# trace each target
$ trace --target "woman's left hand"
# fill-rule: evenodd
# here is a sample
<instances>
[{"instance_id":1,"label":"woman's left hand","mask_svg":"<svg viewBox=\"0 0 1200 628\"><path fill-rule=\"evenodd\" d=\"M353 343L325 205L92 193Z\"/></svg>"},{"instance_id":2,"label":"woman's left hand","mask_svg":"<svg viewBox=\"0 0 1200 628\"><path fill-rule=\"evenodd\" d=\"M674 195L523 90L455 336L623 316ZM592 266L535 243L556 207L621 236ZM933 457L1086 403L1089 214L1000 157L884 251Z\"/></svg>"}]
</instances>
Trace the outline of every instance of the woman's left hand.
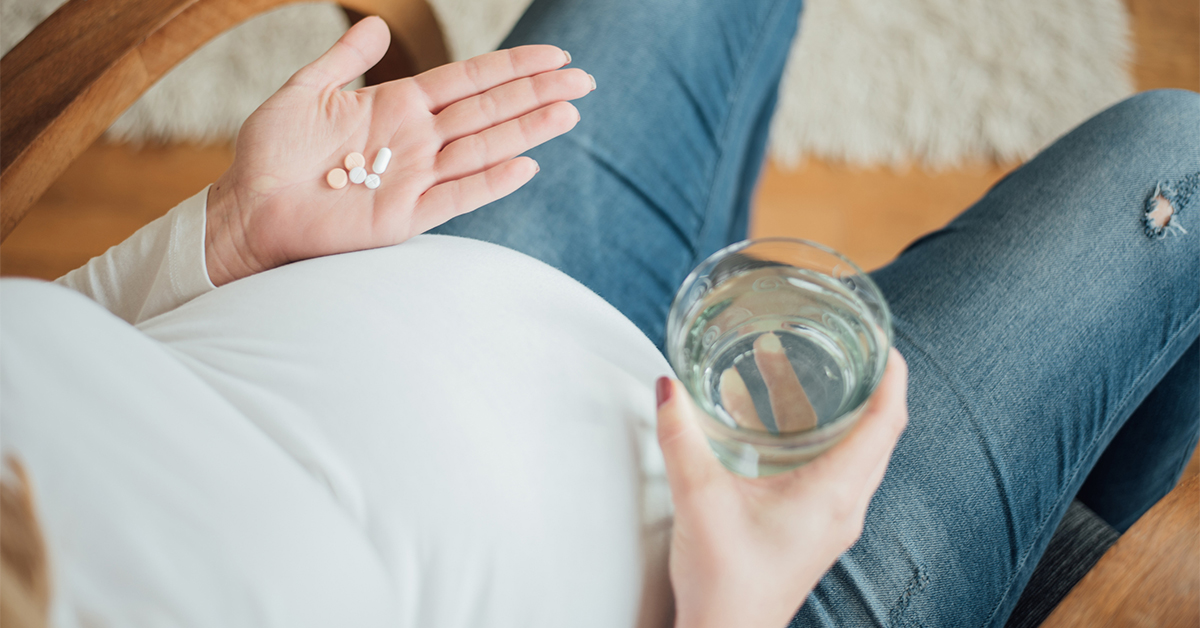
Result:
<instances>
[{"instance_id":1,"label":"woman's left hand","mask_svg":"<svg viewBox=\"0 0 1200 628\"><path fill-rule=\"evenodd\" d=\"M907 367L899 352L891 348L885 374L858 423L842 442L806 465L786 473L754 479L733 475L716 459L699 424L701 412L680 383L664 378L659 383L658 433L676 512L668 567L676 602L676 628L695 628L737 626L745 628L786 626L805 598L844 550L852 546L862 531L866 510L884 475L894 446L907 423Z\"/></svg>"},{"instance_id":2,"label":"woman's left hand","mask_svg":"<svg viewBox=\"0 0 1200 628\"><path fill-rule=\"evenodd\" d=\"M540 166L519 154L575 127L579 112L568 102L594 90L594 79L580 69L559 70L569 62L569 55L555 46L524 46L442 66L419 75L350 92L341 89L380 60L388 46L389 32L382 19L372 17L355 24L327 53L298 72L247 119L238 136L234 163L209 190L205 252L210 277L216 286L300 259L396 244L517 190L535 175ZM387 146L394 154L377 190L354 184L335 190L326 183L325 175L353 151L364 154L369 168L378 150Z\"/></svg>"}]
</instances>

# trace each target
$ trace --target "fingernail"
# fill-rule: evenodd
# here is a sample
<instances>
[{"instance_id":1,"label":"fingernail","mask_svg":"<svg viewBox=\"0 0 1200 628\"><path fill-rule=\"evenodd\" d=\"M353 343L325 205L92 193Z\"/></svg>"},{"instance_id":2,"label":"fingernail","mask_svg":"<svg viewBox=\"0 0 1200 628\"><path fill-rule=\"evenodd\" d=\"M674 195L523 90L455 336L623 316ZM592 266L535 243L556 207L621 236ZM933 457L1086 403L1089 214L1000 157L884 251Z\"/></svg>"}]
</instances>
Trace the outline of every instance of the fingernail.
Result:
<instances>
[{"instance_id":1,"label":"fingernail","mask_svg":"<svg viewBox=\"0 0 1200 628\"><path fill-rule=\"evenodd\" d=\"M540 172L540 165L538 162L534 161L535 169L535 174L538 172Z\"/></svg>"},{"instance_id":2,"label":"fingernail","mask_svg":"<svg viewBox=\"0 0 1200 628\"><path fill-rule=\"evenodd\" d=\"M656 386L657 407L660 407L670 399L673 388L670 378L663 376L658 379Z\"/></svg>"},{"instance_id":3,"label":"fingernail","mask_svg":"<svg viewBox=\"0 0 1200 628\"><path fill-rule=\"evenodd\" d=\"M597 86L596 80L594 76L590 74L588 75L591 81L592 86L592 90L595 90Z\"/></svg>"},{"instance_id":4,"label":"fingernail","mask_svg":"<svg viewBox=\"0 0 1200 628\"><path fill-rule=\"evenodd\" d=\"M571 55L568 51L564 50L563 51L563 52L566 58L566 63L569 64L571 63L572 59Z\"/></svg>"},{"instance_id":5,"label":"fingernail","mask_svg":"<svg viewBox=\"0 0 1200 628\"><path fill-rule=\"evenodd\" d=\"M759 347L761 350L772 353L779 353L784 349L778 337L772 333L767 333L762 335L758 341Z\"/></svg>"}]
</instances>

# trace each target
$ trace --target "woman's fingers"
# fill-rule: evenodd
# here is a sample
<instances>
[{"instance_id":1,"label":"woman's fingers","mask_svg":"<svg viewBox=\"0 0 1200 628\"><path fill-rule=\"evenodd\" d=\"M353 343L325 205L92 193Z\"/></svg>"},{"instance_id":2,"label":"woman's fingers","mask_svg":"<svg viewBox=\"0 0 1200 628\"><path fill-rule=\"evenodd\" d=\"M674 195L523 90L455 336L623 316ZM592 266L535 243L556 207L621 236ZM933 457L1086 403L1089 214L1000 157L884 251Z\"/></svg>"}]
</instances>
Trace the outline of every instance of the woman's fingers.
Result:
<instances>
[{"instance_id":1,"label":"woman's fingers","mask_svg":"<svg viewBox=\"0 0 1200 628\"><path fill-rule=\"evenodd\" d=\"M350 28L330 49L315 61L301 69L292 77L291 82L321 88L329 87L340 89L363 74L381 59L386 51L390 40L390 32L385 22L380 17L372 16L361 20Z\"/></svg>"},{"instance_id":2,"label":"woman's fingers","mask_svg":"<svg viewBox=\"0 0 1200 628\"><path fill-rule=\"evenodd\" d=\"M558 102L539 109L528 114L455 141L446 146L438 156L434 168L437 181L442 182L468 176L486 170L570 130L579 120L579 113L571 103Z\"/></svg>"},{"instance_id":3,"label":"woman's fingers","mask_svg":"<svg viewBox=\"0 0 1200 628\"><path fill-rule=\"evenodd\" d=\"M718 385L721 405L741 428L767 432L765 424L761 421L745 382L736 368L731 366L722 373Z\"/></svg>"},{"instance_id":4,"label":"woman's fingers","mask_svg":"<svg viewBox=\"0 0 1200 628\"><path fill-rule=\"evenodd\" d=\"M456 216L469 212L510 194L528 182L541 169L533 159L526 157L517 157L476 174L436 185L428 190L418 199L412 216L411 235L425 232Z\"/></svg>"},{"instance_id":5,"label":"woman's fingers","mask_svg":"<svg viewBox=\"0 0 1200 628\"><path fill-rule=\"evenodd\" d=\"M659 403L657 418L657 435L664 458L670 487L677 505L680 499L726 473L712 452L697 420L698 410L680 382L663 376L656 384Z\"/></svg>"},{"instance_id":6,"label":"woman's fingers","mask_svg":"<svg viewBox=\"0 0 1200 628\"><path fill-rule=\"evenodd\" d=\"M517 79L557 69L567 64L570 59L562 49L548 45L529 45L484 54L468 60L440 66L414 77L417 84L426 95L431 112L436 113L453 103Z\"/></svg>"},{"instance_id":7,"label":"woman's fingers","mask_svg":"<svg viewBox=\"0 0 1200 628\"><path fill-rule=\"evenodd\" d=\"M580 98L594 89L590 75L580 69L568 69L544 73L512 81L479 94L454 103L442 110L434 119L435 130L447 143L526 114L552 103Z\"/></svg>"},{"instance_id":8,"label":"woman's fingers","mask_svg":"<svg viewBox=\"0 0 1200 628\"><path fill-rule=\"evenodd\" d=\"M817 426L817 416L778 337L772 333L766 333L759 336L754 343L754 358L768 392L770 403L778 432L803 431Z\"/></svg>"}]
</instances>

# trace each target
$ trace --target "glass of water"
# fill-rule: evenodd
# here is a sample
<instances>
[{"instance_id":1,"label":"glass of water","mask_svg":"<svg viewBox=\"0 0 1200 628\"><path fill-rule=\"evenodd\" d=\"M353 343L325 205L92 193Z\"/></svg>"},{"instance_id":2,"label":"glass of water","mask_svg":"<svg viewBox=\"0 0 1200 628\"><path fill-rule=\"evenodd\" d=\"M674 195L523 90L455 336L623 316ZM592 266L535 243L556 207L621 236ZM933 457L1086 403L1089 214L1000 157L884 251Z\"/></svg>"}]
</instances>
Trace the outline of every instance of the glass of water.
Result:
<instances>
[{"instance_id":1,"label":"glass of water","mask_svg":"<svg viewBox=\"0 0 1200 628\"><path fill-rule=\"evenodd\" d=\"M892 339L891 315L882 294L867 274L838 252L816 243L796 239L772 238L742 241L722 249L700 264L682 283L667 318L667 354L672 367L706 415L702 426L717 457L732 471L750 477L775 474L801 466L836 444L853 427L882 377Z\"/></svg>"}]
</instances>

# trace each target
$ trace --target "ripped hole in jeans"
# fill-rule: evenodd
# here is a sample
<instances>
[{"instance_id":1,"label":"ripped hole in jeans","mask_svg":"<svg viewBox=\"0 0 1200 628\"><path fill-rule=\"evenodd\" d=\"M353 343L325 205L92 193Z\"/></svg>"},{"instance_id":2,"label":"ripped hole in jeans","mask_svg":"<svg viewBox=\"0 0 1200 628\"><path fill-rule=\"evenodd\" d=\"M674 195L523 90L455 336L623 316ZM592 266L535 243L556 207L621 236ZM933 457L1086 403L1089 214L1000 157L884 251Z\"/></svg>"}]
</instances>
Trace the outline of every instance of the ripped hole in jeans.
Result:
<instances>
[{"instance_id":1,"label":"ripped hole in jeans","mask_svg":"<svg viewBox=\"0 0 1200 628\"><path fill-rule=\"evenodd\" d=\"M1145 234L1149 237L1155 239L1163 238L1170 234L1187 234L1186 230L1181 223L1180 216L1195 200L1200 199L1200 173L1195 173L1176 180L1159 182L1154 191L1146 201L1142 217Z\"/></svg>"}]
</instances>

